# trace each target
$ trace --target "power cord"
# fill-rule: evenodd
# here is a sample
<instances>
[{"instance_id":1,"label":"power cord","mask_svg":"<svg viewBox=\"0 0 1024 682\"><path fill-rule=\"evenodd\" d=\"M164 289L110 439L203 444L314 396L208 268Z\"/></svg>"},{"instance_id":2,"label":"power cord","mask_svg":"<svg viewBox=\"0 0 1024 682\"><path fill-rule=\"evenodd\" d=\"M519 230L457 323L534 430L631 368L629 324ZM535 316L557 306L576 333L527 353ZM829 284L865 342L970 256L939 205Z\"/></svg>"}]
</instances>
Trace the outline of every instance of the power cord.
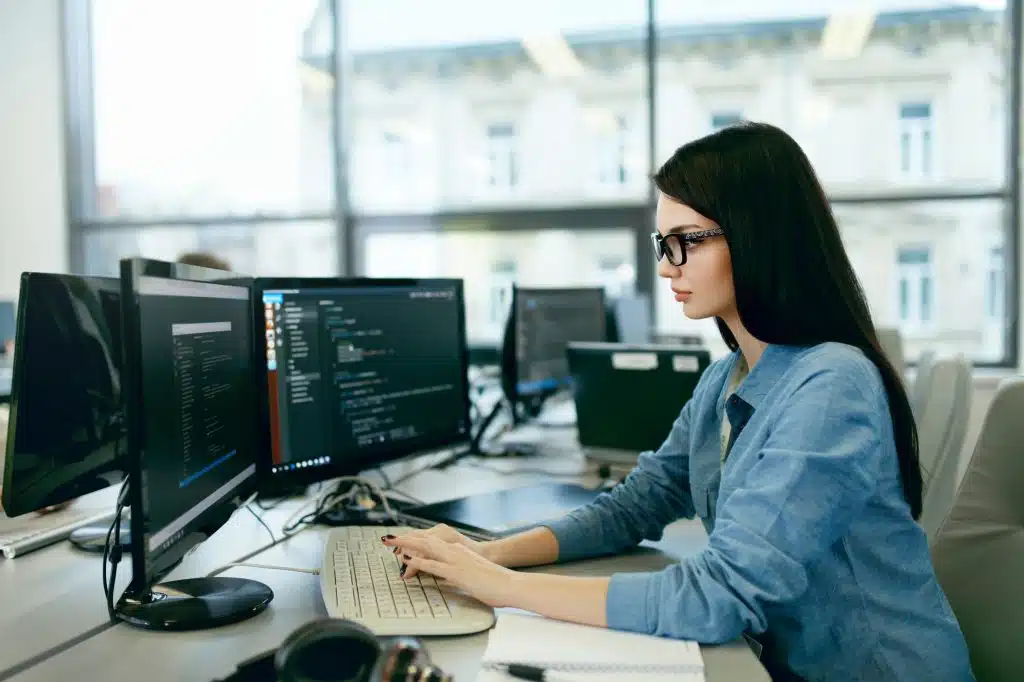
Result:
<instances>
[{"instance_id":1,"label":"power cord","mask_svg":"<svg viewBox=\"0 0 1024 682\"><path fill-rule=\"evenodd\" d=\"M245 504L245 509L260 523L270 536L272 541L276 541L276 537L272 530L269 526L256 511L252 508L252 504Z\"/></svg>"},{"instance_id":2,"label":"power cord","mask_svg":"<svg viewBox=\"0 0 1024 682\"><path fill-rule=\"evenodd\" d=\"M121 523L125 501L128 490L128 478L126 477L118 493L114 518L106 536L102 565L102 576L104 593L108 612L108 616L111 622L117 621L114 605L114 592L116 584L117 567L123 555L123 549L120 542L121 532ZM110 566L108 581L108 561ZM118 538L115 545L113 538Z\"/></svg>"},{"instance_id":3,"label":"power cord","mask_svg":"<svg viewBox=\"0 0 1024 682\"><path fill-rule=\"evenodd\" d=\"M286 521L282 529L286 536L296 532L300 527L314 523L325 514L340 505L354 501L363 509L372 509L376 507L374 496L379 500L388 518L398 526L398 516L381 489L375 482L360 476L348 476L339 478L335 487L320 495L312 501L314 508L312 512L307 511L311 503L302 504ZM345 484L349 484L346 490Z\"/></svg>"},{"instance_id":4,"label":"power cord","mask_svg":"<svg viewBox=\"0 0 1024 682\"><path fill-rule=\"evenodd\" d=\"M216 575L234 567L245 567L272 570L295 572L303 573L313 575L320 575L321 569L310 569L298 567L291 567L245 562L232 562L211 571L208 577Z\"/></svg>"}]
</instances>

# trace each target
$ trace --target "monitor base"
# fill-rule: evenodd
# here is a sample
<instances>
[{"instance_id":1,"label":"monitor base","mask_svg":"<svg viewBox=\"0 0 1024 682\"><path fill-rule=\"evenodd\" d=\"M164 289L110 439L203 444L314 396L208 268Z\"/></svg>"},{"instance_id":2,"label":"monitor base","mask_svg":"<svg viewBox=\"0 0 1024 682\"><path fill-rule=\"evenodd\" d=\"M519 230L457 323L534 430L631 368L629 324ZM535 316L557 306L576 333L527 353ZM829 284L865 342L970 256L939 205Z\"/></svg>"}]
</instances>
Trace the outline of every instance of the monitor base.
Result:
<instances>
[{"instance_id":1,"label":"monitor base","mask_svg":"<svg viewBox=\"0 0 1024 682\"><path fill-rule=\"evenodd\" d=\"M68 537L69 542L76 548L83 551L93 553L103 553L110 528L110 523L95 523L76 528ZM131 549L131 545L129 525L126 519L122 519L122 523L119 538L110 537L115 544L119 544L123 553L128 553Z\"/></svg>"},{"instance_id":2,"label":"monitor base","mask_svg":"<svg viewBox=\"0 0 1024 682\"><path fill-rule=\"evenodd\" d=\"M262 612L273 599L273 592L268 586L254 580L226 577L209 577L173 581L153 586L146 594L122 597L115 610L118 618L138 627L154 630L180 631L195 630L217 627L245 620Z\"/></svg>"}]
</instances>

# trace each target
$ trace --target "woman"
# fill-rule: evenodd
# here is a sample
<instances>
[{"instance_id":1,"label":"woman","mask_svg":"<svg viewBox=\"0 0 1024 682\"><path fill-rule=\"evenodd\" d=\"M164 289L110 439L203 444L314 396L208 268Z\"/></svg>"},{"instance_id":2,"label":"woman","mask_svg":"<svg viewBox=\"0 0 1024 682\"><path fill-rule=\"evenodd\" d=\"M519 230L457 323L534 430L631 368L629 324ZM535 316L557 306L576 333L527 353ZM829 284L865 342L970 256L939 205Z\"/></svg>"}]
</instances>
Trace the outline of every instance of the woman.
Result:
<instances>
[{"instance_id":1,"label":"woman","mask_svg":"<svg viewBox=\"0 0 1024 682\"><path fill-rule=\"evenodd\" d=\"M709 367L658 452L644 454L626 481L591 504L554 523L494 542L474 543L445 526L384 540L404 557L406 576L423 570L443 578L492 605L513 606L569 621L717 644L746 634L774 679L871 681L972 679L966 644L933 570L924 533L917 523L922 495L915 426L900 378L880 351L866 301L842 245L839 230L808 159L790 136L766 124L741 124L685 145L655 174L659 195L655 244L659 275L668 281L688 318L714 318L733 353ZM516 573L508 568L620 552L645 539L658 540L668 522L698 514L710 534L707 549L660 572L591 578Z\"/></svg>"}]
</instances>

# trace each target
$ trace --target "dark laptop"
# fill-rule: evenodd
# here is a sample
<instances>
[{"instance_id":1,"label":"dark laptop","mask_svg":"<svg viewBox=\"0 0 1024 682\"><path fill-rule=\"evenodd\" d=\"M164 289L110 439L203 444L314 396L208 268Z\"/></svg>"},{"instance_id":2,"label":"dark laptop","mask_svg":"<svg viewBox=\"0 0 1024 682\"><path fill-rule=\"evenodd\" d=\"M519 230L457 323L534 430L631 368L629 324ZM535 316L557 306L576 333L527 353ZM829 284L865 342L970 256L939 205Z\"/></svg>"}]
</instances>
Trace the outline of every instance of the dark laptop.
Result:
<instances>
[{"instance_id":1,"label":"dark laptop","mask_svg":"<svg viewBox=\"0 0 1024 682\"><path fill-rule=\"evenodd\" d=\"M585 452L600 459L601 452L615 451L635 454L644 451L657 449L664 441L684 405L690 398L702 374L711 363L708 349L690 346L642 345L576 342L566 346L577 417L578 440Z\"/></svg>"},{"instance_id":2,"label":"dark laptop","mask_svg":"<svg viewBox=\"0 0 1024 682\"><path fill-rule=\"evenodd\" d=\"M405 514L434 523L444 523L482 538L491 538L509 535L555 520L574 510L591 502L599 496L600 491L573 484L552 482L543 484L479 494L408 509Z\"/></svg>"}]
</instances>

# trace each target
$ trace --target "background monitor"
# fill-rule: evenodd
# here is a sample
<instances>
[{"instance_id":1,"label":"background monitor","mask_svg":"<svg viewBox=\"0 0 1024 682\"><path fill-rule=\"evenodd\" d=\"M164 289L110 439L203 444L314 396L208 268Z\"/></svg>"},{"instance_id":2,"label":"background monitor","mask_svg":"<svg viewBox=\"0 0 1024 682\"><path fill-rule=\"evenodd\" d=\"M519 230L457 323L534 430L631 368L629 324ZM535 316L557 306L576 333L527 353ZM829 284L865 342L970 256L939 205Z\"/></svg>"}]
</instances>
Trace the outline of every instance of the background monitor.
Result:
<instances>
[{"instance_id":1,"label":"background monitor","mask_svg":"<svg viewBox=\"0 0 1024 682\"><path fill-rule=\"evenodd\" d=\"M548 289L514 287L513 292L512 307L506 327L503 349L502 383L506 395L512 404L525 406L528 415L535 416L544 398L569 385L570 375L566 357L566 344L575 341L603 342L610 336L603 288L570 288Z\"/></svg>"},{"instance_id":2,"label":"background monitor","mask_svg":"<svg viewBox=\"0 0 1024 682\"><path fill-rule=\"evenodd\" d=\"M201 267L136 259L121 261L121 275L125 349L125 393L133 568L132 582L118 604L116 614L130 623L156 629L193 629L237 621L261 611L272 598L272 592L259 582L234 578L201 578L154 585L190 549L221 527L243 498L255 489L258 427L253 364L251 279Z\"/></svg>"},{"instance_id":3,"label":"background monitor","mask_svg":"<svg viewBox=\"0 0 1024 682\"><path fill-rule=\"evenodd\" d=\"M262 366L258 382L259 402L269 429L263 451L269 487L285 487L354 474L396 459L442 450L467 449L470 441L468 362L462 280L452 279L261 279L256 280L254 300Z\"/></svg>"},{"instance_id":4,"label":"background monitor","mask_svg":"<svg viewBox=\"0 0 1024 682\"><path fill-rule=\"evenodd\" d=\"M15 516L35 511L120 483L124 477L119 455L123 445L123 415L122 406L120 294L118 279L41 273L23 273L20 283L18 326L13 367L11 409L4 462L3 507L8 515Z\"/></svg>"},{"instance_id":5,"label":"background monitor","mask_svg":"<svg viewBox=\"0 0 1024 682\"><path fill-rule=\"evenodd\" d=\"M615 327L615 334L610 331L608 340L622 343L643 344L650 342L652 329L650 299L647 294L636 294L627 296L620 296L613 300L609 307L611 311L611 320Z\"/></svg>"},{"instance_id":6,"label":"background monitor","mask_svg":"<svg viewBox=\"0 0 1024 682\"><path fill-rule=\"evenodd\" d=\"M686 402L690 399L701 376L710 364L710 353L707 349L681 346L598 343L570 343L567 349L568 362L571 371L579 442L589 457L599 450L620 450L634 454L647 450L655 450L663 443Z\"/></svg>"}]
</instances>

